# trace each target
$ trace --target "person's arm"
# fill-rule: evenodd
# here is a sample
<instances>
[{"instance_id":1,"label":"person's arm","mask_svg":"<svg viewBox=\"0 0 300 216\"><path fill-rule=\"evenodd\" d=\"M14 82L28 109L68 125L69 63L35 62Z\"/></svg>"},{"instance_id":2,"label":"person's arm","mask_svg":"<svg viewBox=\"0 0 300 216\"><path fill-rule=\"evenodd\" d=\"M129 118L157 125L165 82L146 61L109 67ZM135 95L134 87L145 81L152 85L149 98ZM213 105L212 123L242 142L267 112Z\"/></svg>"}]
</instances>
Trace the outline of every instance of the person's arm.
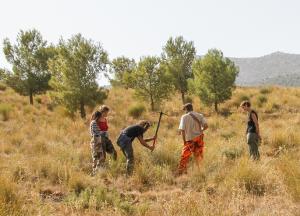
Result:
<instances>
[{"instance_id":1,"label":"person's arm","mask_svg":"<svg viewBox=\"0 0 300 216\"><path fill-rule=\"evenodd\" d=\"M184 130L180 130L181 136L182 134L182 138L184 145L186 142L185 131Z\"/></svg>"},{"instance_id":2,"label":"person's arm","mask_svg":"<svg viewBox=\"0 0 300 216\"><path fill-rule=\"evenodd\" d=\"M149 142L155 140L156 138L157 137L154 137L150 138L144 139L145 142Z\"/></svg>"},{"instance_id":3,"label":"person's arm","mask_svg":"<svg viewBox=\"0 0 300 216\"><path fill-rule=\"evenodd\" d=\"M208 129L208 125L206 119L202 116L201 120L202 128L201 127L202 131L204 131Z\"/></svg>"},{"instance_id":4,"label":"person's arm","mask_svg":"<svg viewBox=\"0 0 300 216\"><path fill-rule=\"evenodd\" d=\"M154 148L153 144L152 146L148 145L146 140L145 141L142 136L139 136L137 137L141 144L145 147L151 150L155 149ZM151 141L151 139L154 140L152 138L150 139L147 139L149 141Z\"/></svg>"},{"instance_id":5,"label":"person's arm","mask_svg":"<svg viewBox=\"0 0 300 216\"><path fill-rule=\"evenodd\" d=\"M182 116L180 122L178 129L179 135L182 135L182 139L185 145L186 140L185 133L185 120L184 116Z\"/></svg>"},{"instance_id":6,"label":"person's arm","mask_svg":"<svg viewBox=\"0 0 300 216\"><path fill-rule=\"evenodd\" d=\"M258 120L255 114L253 113L252 112L251 117L252 119L255 124L256 128L256 132L259 138L261 138L260 133L259 127Z\"/></svg>"},{"instance_id":7,"label":"person's arm","mask_svg":"<svg viewBox=\"0 0 300 216\"><path fill-rule=\"evenodd\" d=\"M202 127L202 131L206 131L204 130L208 129L208 127L207 123L204 123Z\"/></svg>"}]
</instances>

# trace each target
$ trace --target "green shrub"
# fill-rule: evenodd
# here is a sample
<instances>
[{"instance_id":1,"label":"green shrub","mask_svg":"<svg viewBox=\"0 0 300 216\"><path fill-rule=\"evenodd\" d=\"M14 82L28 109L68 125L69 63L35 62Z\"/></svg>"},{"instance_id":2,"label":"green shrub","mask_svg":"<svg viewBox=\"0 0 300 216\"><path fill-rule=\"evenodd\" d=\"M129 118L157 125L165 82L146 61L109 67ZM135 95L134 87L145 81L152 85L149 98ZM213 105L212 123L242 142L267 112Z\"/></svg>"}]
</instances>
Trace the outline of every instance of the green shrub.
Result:
<instances>
[{"instance_id":1,"label":"green shrub","mask_svg":"<svg viewBox=\"0 0 300 216\"><path fill-rule=\"evenodd\" d=\"M11 110L12 112L12 107L8 104L0 104L0 115L2 120L5 121L9 120L10 114Z\"/></svg>"},{"instance_id":2,"label":"green shrub","mask_svg":"<svg viewBox=\"0 0 300 216\"><path fill-rule=\"evenodd\" d=\"M271 89L269 88L262 88L262 90L261 88L259 92L262 94L267 94L271 93Z\"/></svg>"},{"instance_id":3,"label":"green shrub","mask_svg":"<svg viewBox=\"0 0 300 216\"><path fill-rule=\"evenodd\" d=\"M73 174L69 180L69 186L71 190L72 191L78 196L79 194L87 188L87 184L86 183L82 177L81 175L81 177L77 174L74 175Z\"/></svg>"},{"instance_id":4,"label":"green shrub","mask_svg":"<svg viewBox=\"0 0 300 216\"><path fill-rule=\"evenodd\" d=\"M0 91L5 91L7 87L6 85L0 82Z\"/></svg>"},{"instance_id":5,"label":"green shrub","mask_svg":"<svg viewBox=\"0 0 300 216\"><path fill-rule=\"evenodd\" d=\"M129 109L128 113L131 117L135 118L139 118L144 112L146 109L144 105L140 104L138 104L131 106Z\"/></svg>"},{"instance_id":6,"label":"green shrub","mask_svg":"<svg viewBox=\"0 0 300 216\"><path fill-rule=\"evenodd\" d=\"M237 107L240 106L241 102L245 101L246 100L250 100L250 98L246 95L240 95L234 100L233 105Z\"/></svg>"},{"instance_id":7,"label":"green shrub","mask_svg":"<svg viewBox=\"0 0 300 216\"><path fill-rule=\"evenodd\" d=\"M257 102L258 107L260 107L265 103L267 102L267 97L263 96L265 95L260 95L259 97L258 95Z\"/></svg>"},{"instance_id":8,"label":"green shrub","mask_svg":"<svg viewBox=\"0 0 300 216\"><path fill-rule=\"evenodd\" d=\"M35 100L38 104L42 104L42 98L38 97L36 97Z\"/></svg>"},{"instance_id":9,"label":"green shrub","mask_svg":"<svg viewBox=\"0 0 300 216\"><path fill-rule=\"evenodd\" d=\"M191 96L186 96L184 101L186 102L184 103L193 103L193 100Z\"/></svg>"}]
</instances>

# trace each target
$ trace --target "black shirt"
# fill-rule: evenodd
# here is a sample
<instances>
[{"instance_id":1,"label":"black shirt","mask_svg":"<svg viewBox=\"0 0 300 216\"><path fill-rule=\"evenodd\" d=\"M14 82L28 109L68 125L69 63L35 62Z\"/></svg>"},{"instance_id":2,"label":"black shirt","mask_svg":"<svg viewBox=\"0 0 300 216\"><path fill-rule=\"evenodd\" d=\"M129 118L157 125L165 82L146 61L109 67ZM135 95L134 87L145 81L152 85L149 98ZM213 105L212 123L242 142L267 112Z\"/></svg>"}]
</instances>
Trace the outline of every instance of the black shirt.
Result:
<instances>
[{"instance_id":1,"label":"black shirt","mask_svg":"<svg viewBox=\"0 0 300 216\"><path fill-rule=\"evenodd\" d=\"M125 134L129 137L133 139L132 140L137 137L139 136L143 136L144 130L144 128L142 126L138 125L133 125L131 126L130 126L124 129L123 132Z\"/></svg>"},{"instance_id":2,"label":"black shirt","mask_svg":"<svg viewBox=\"0 0 300 216\"><path fill-rule=\"evenodd\" d=\"M256 112L253 110L249 113L248 117L247 128L246 134L247 133L256 133L256 127L251 115L252 115L253 112L256 116L258 121L258 116Z\"/></svg>"}]
</instances>

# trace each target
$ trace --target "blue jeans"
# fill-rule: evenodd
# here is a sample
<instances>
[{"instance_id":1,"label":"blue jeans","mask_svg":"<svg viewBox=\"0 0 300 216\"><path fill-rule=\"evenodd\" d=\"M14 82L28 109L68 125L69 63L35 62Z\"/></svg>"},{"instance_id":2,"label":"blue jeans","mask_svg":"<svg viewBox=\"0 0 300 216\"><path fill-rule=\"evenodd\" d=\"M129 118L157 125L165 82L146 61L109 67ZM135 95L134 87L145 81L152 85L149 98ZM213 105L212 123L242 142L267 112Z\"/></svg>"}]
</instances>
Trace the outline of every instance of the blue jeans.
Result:
<instances>
[{"instance_id":1,"label":"blue jeans","mask_svg":"<svg viewBox=\"0 0 300 216\"><path fill-rule=\"evenodd\" d=\"M125 134L121 133L117 141L117 143L121 149L123 153L126 158L126 167L127 175L131 175L133 171L134 165L134 157L132 143L132 138L129 137Z\"/></svg>"}]
</instances>

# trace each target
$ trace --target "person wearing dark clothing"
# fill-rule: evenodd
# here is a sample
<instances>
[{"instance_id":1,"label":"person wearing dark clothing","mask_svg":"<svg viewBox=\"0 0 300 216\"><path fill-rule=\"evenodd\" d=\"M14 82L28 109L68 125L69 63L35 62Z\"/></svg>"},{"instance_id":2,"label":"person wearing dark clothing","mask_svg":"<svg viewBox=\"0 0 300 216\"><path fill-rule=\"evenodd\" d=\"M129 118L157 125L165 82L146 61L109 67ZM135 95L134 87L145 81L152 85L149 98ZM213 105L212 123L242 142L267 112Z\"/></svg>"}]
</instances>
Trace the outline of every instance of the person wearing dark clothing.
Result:
<instances>
[{"instance_id":1,"label":"person wearing dark clothing","mask_svg":"<svg viewBox=\"0 0 300 216\"><path fill-rule=\"evenodd\" d=\"M121 131L121 132L118 138L117 143L122 151L127 160L126 165L126 167L127 175L131 175L133 171L134 165L134 155L133 150L132 143L135 138L138 138L139 142L145 147L152 151L154 150L154 146L152 144L151 146L146 143L155 140L155 137L147 139L143 139L143 134L147 131L151 124L147 121L140 121L138 124L130 126Z\"/></svg>"},{"instance_id":2,"label":"person wearing dark clothing","mask_svg":"<svg viewBox=\"0 0 300 216\"><path fill-rule=\"evenodd\" d=\"M251 110L251 105L249 101L243 101L240 106L243 110L243 111L248 113L247 125L246 134L247 139L247 143L249 147L249 153L251 158L255 160L259 160L260 156L258 146L261 139L258 121L258 116L256 112L252 108Z\"/></svg>"}]
</instances>

